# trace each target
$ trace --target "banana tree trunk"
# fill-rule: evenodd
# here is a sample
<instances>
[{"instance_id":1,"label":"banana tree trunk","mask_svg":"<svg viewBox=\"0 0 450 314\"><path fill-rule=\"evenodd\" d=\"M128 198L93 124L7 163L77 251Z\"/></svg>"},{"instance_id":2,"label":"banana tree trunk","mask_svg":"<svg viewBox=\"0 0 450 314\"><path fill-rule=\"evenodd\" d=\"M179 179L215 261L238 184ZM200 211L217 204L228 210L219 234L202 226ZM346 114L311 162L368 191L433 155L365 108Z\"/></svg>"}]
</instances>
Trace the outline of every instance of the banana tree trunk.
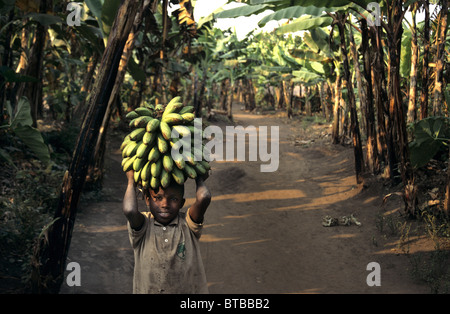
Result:
<instances>
[{"instance_id":1,"label":"banana tree trunk","mask_svg":"<svg viewBox=\"0 0 450 314\"><path fill-rule=\"evenodd\" d=\"M436 71L435 92L435 103L438 107L442 103L443 99L443 70L445 59L445 47L447 27L448 4L447 0L442 1L441 17L440 38L440 42L438 47L437 58ZM448 218L450 210L450 169L448 166L447 174L447 178L446 191L444 205L444 213ZM450 161L450 151L448 160Z\"/></svg>"},{"instance_id":2,"label":"banana tree trunk","mask_svg":"<svg viewBox=\"0 0 450 314\"><path fill-rule=\"evenodd\" d=\"M392 147L390 147L389 136L390 129L387 126L387 109L385 105L388 101L386 89L385 65L384 60L384 50L381 39L381 35L382 31L381 26L376 26L371 32L371 46L374 47L373 52L373 67L371 67L372 73L372 81L376 112L377 122L377 131L378 139L377 139L380 162L384 162L385 166L384 170L385 174L388 179L393 178L394 174L395 156L392 152Z\"/></svg>"},{"instance_id":3,"label":"banana tree trunk","mask_svg":"<svg viewBox=\"0 0 450 314\"><path fill-rule=\"evenodd\" d=\"M436 43L436 57L435 78L434 91L433 112L435 116L441 114L443 105L444 93L445 88L443 88L444 84L443 72L446 59L445 48L447 31L448 11L448 0L441 0L441 10L439 20L439 28L436 35L437 38Z\"/></svg>"},{"instance_id":4,"label":"banana tree trunk","mask_svg":"<svg viewBox=\"0 0 450 314\"><path fill-rule=\"evenodd\" d=\"M201 117L202 113L203 100L204 96L205 89L207 77L207 68L205 67L204 66L202 80L200 86L198 90L196 88L195 91L196 95L194 96L195 102L194 100L195 116L197 117Z\"/></svg>"},{"instance_id":5,"label":"banana tree trunk","mask_svg":"<svg viewBox=\"0 0 450 314\"><path fill-rule=\"evenodd\" d=\"M343 59L344 77L347 83L348 97L349 101L350 121L350 126L353 145L354 151L354 157L356 177L357 184L363 183L364 179L363 180L364 163L359 125L356 107L355 97L351 80L350 67L349 65L347 48L345 37L345 21L346 17L341 13L336 13L337 21L338 21L337 25L339 30L340 38L340 49Z\"/></svg>"},{"instance_id":6,"label":"banana tree trunk","mask_svg":"<svg viewBox=\"0 0 450 314\"><path fill-rule=\"evenodd\" d=\"M312 116L311 99L311 89L308 85L306 88L305 86L305 95L304 93L305 99L305 115L308 116Z\"/></svg>"},{"instance_id":7,"label":"banana tree trunk","mask_svg":"<svg viewBox=\"0 0 450 314\"><path fill-rule=\"evenodd\" d=\"M412 11L412 27L411 31L412 35L411 48L411 64L410 79L409 96L408 105L407 122L410 123L414 122L416 119L417 113L416 115L417 81L417 73L419 56L418 55L419 51L418 46L417 36L416 19L416 13L417 7L415 6Z\"/></svg>"},{"instance_id":8,"label":"banana tree trunk","mask_svg":"<svg viewBox=\"0 0 450 314\"><path fill-rule=\"evenodd\" d=\"M353 66L355 73L356 80L358 92L360 103L360 111L366 114L362 114L367 117L366 98L365 91L363 88L361 73L359 62L359 59L354 38L353 33L353 25L350 23L349 28L348 36L350 45L350 50L353 61ZM361 127L367 136L367 121L363 118L361 121Z\"/></svg>"},{"instance_id":9,"label":"banana tree trunk","mask_svg":"<svg viewBox=\"0 0 450 314\"><path fill-rule=\"evenodd\" d=\"M5 42L2 59L1 58L1 63L3 66L7 66L11 67L12 61L13 50L11 46L11 36L13 33L13 23L11 23L14 18L14 8L9 13L8 18L8 22L9 26L8 27L5 34ZM0 75L0 112L3 113L6 102L6 86L4 77ZM2 125L4 121L4 115L0 113L0 125Z\"/></svg>"},{"instance_id":10,"label":"banana tree trunk","mask_svg":"<svg viewBox=\"0 0 450 314\"><path fill-rule=\"evenodd\" d=\"M122 53L140 3L138 0L129 0L122 2L112 27L108 43L103 55L99 70L99 74L91 91L91 97L89 101L88 111L83 122L70 166L64 177L58 206L54 216L54 222L46 231L44 237L40 238L35 248L32 265L33 265L32 274L33 289L35 293L57 293L62 283L66 260L76 216L78 203L85 180L89 163L91 159L115 81Z\"/></svg>"},{"instance_id":11,"label":"banana tree trunk","mask_svg":"<svg viewBox=\"0 0 450 314\"><path fill-rule=\"evenodd\" d=\"M227 117L231 120L233 119L232 112L232 108L234 92L233 93L235 86L230 82L229 87L230 87L226 98L227 106L226 104Z\"/></svg>"},{"instance_id":12,"label":"banana tree trunk","mask_svg":"<svg viewBox=\"0 0 450 314\"><path fill-rule=\"evenodd\" d=\"M340 99L341 99L340 95L341 83L342 79L340 75L340 72L338 71L335 82L334 89L334 99L333 114L332 135L332 142L333 144L337 144L341 141L339 139L340 114L341 110L340 109Z\"/></svg>"},{"instance_id":13,"label":"banana tree trunk","mask_svg":"<svg viewBox=\"0 0 450 314\"><path fill-rule=\"evenodd\" d=\"M367 134L366 153L366 164L373 174L379 173L380 167L378 155L377 142L376 125L374 109L373 97L372 74L371 64L372 60L371 52L369 48L369 35L367 26L367 22L365 19L361 19L361 34L362 36L361 47L363 63L363 75L365 79L365 101L366 103L364 107L366 110L365 119L366 117L366 130Z\"/></svg>"},{"instance_id":14,"label":"banana tree trunk","mask_svg":"<svg viewBox=\"0 0 450 314\"><path fill-rule=\"evenodd\" d=\"M90 59L87 69L87 71L84 77L83 85L81 89L81 93L83 94L82 100L79 105L75 109L73 115L75 120L82 121L83 117L83 113L86 112L85 106L88 96L87 92L90 90L93 81L95 70L99 61L100 57L100 52L94 51ZM99 42L104 43L100 39Z\"/></svg>"},{"instance_id":15,"label":"banana tree trunk","mask_svg":"<svg viewBox=\"0 0 450 314\"><path fill-rule=\"evenodd\" d=\"M219 101L221 110L226 110L226 104L228 92L229 87L228 80L229 79L225 79L221 81L220 95L220 99Z\"/></svg>"},{"instance_id":16,"label":"banana tree trunk","mask_svg":"<svg viewBox=\"0 0 450 314\"><path fill-rule=\"evenodd\" d=\"M137 14L135 20L134 29L130 32L121 57L117 75L103 120L98 137L94 152L93 158L88 168L88 172L86 182L93 187L101 188L104 171L104 154L106 150L106 143L107 133L111 116L112 109L114 104L120 103L120 98L119 93L126 73L128 62L132 54L139 26L141 24L142 12L146 12L145 3L143 8ZM148 7L148 0L146 4Z\"/></svg>"},{"instance_id":17,"label":"banana tree trunk","mask_svg":"<svg viewBox=\"0 0 450 314\"><path fill-rule=\"evenodd\" d=\"M31 110L31 115L33 123L33 127L37 127L37 116L42 114L42 110L43 102L42 95L43 82L42 84L43 72L43 67L44 51L46 40L47 29L48 27L38 23L35 30L33 42L26 61L26 68L23 69L24 74L36 78L35 82L22 83L20 91L17 95L17 100L23 95L29 99ZM52 8L52 0L41 0L39 8L40 13L45 13ZM23 65L19 65L19 67L23 67Z\"/></svg>"},{"instance_id":18,"label":"banana tree trunk","mask_svg":"<svg viewBox=\"0 0 450 314\"><path fill-rule=\"evenodd\" d=\"M429 4L429 0L426 0L423 2L424 14L423 43L424 49L423 57L422 76L422 84L420 102L420 118L423 119L427 117L428 115L429 93L428 92L429 86L428 88L429 74L429 61L430 39L430 21Z\"/></svg>"},{"instance_id":19,"label":"banana tree trunk","mask_svg":"<svg viewBox=\"0 0 450 314\"><path fill-rule=\"evenodd\" d=\"M405 211L408 215L415 216L417 197L413 191L417 191L414 187L414 178L409 156L409 150L408 139L406 129L406 121L402 101L400 79L400 67L401 41L403 30L402 24L404 13L403 8L403 4L401 0L393 0L388 7L388 24L386 28L388 37L387 40L389 58L388 62L389 66L388 70L389 80L389 112L390 144L395 150L396 157L399 162L399 166L404 190L404 194L409 200L405 202ZM390 179L395 183L395 178Z\"/></svg>"},{"instance_id":20,"label":"banana tree trunk","mask_svg":"<svg viewBox=\"0 0 450 314\"><path fill-rule=\"evenodd\" d=\"M291 100L292 98L291 96L292 84L288 85L288 82L287 82L283 80L282 82L283 86L283 93L284 101L286 105L286 109L287 117L290 118L292 117L292 108L291 104L292 104Z\"/></svg>"}]
</instances>

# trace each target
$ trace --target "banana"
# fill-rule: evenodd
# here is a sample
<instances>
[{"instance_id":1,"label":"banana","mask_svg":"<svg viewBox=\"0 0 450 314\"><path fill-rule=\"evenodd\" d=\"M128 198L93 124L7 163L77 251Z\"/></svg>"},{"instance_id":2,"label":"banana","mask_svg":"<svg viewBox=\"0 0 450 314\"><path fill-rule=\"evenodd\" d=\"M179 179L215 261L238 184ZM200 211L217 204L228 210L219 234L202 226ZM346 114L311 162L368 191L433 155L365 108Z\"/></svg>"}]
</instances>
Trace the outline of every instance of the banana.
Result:
<instances>
[{"instance_id":1,"label":"banana","mask_svg":"<svg viewBox=\"0 0 450 314\"><path fill-rule=\"evenodd\" d=\"M151 164L151 175L154 177L159 177L161 173L162 169L162 163L161 159L158 159L157 161Z\"/></svg>"},{"instance_id":2,"label":"banana","mask_svg":"<svg viewBox=\"0 0 450 314\"><path fill-rule=\"evenodd\" d=\"M200 160L202 161L199 161L201 165L205 168L206 171L209 171L211 168L210 164L206 161L204 160Z\"/></svg>"},{"instance_id":3,"label":"banana","mask_svg":"<svg viewBox=\"0 0 450 314\"><path fill-rule=\"evenodd\" d=\"M132 144L130 143L132 142L128 141L125 146L122 150L122 158L124 158L128 157L127 154L127 149L128 145Z\"/></svg>"},{"instance_id":4,"label":"banana","mask_svg":"<svg viewBox=\"0 0 450 314\"><path fill-rule=\"evenodd\" d=\"M149 109L145 107L139 107L135 109L135 112L140 116L153 116L153 112Z\"/></svg>"},{"instance_id":5,"label":"banana","mask_svg":"<svg viewBox=\"0 0 450 314\"><path fill-rule=\"evenodd\" d=\"M179 169L174 167L174 168L171 173L172 176L175 181L180 185L184 184L185 180L184 172Z\"/></svg>"},{"instance_id":6,"label":"banana","mask_svg":"<svg viewBox=\"0 0 450 314\"><path fill-rule=\"evenodd\" d=\"M173 161L170 155L164 155L163 158L162 164L164 169L168 172L171 172L173 168Z\"/></svg>"},{"instance_id":7,"label":"banana","mask_svg":"<svg viewBox=\"0 0 450 314\"><path fill-rule=\"evenodd\" d=\"M133 165L134 161L136 158L136 156L133 156L129 158L125 163L123 167L123 171L126 172L133 169Z\"/></svg>"},{"instance_id":8,"label":"banana","mask_svg":"<svg viewBox=\"0 0 450 314\"><path fill-rule=\"evenodd\" d=\"M163 118L168 114L179 111L183 106L183 105L179 100L182 98L179 96L175 96L177 97L172 98L170 102L167 105L164 111L162 116Z\"/></svg>"},{"instance_id":9,"label":"banana","mask_svg":"<svg viewBox=\"0 0 450 314\"><path fill-rule=\"evenodd\" d=\"M181 98L180 96L176 96L174 97L169 101L168 106L173 104L174 103L179 103Z\"/></svg>"},{"instance_id":10,"label":"banana","mask_svg":"<svg viewBox=\"0 0 450 314\"><path fill-rule=\"evenodd\" d=\"M146 126L146 131L149 132L153 133L154 132L158 129L160 122L160 120L155 118L154 118L148 122Z\"/></svg>"},{"instance_id":11,"label":"banana","mask_svg":"<svg viewBox=\"0 0 450 314\"><path fill-rule=\"evenodd\" d=\"M197 164L193 166L197 173L197 174L202 175L206 174L207 172L207 170L202 166L203 165L199 163L195 163Z\"/></svg>"},{"instance_id":12,"label":"banana","mask_svg":"<svg viewBox=\"0 0 450 314\"><path fill-rule=\"evenodd\" d=\"M134 111L131 111L127 113L125 117L127 119L131 120L136 118L140 115L138 113Z\"/></svg>"},{"instance_id":13,"label":"banana","mask_svg":"<svg viewBox=\"0 0 450 314\"><path fill-rule=\"evenodd\" d=\"M124 139L122 143L121 142L120 150L123 151L126 146L130 141L131 140L128 134Z\"/></svg>"},{"instance_id":14,"label":"banana","mask_svg":"<svg viewBox=\"0 0 450 314\"><path fill-rule=\"evenodd\" d=\"M131 156L135 155L136 152L138 148L141 143L142 142L138 142L132 141L128 144L130 145L127 145L125 155L127 157L131 157Z\"/></svg>"},{"instance_id":15,"label":"banana","mask_svg":"<svg viewBox=\"0 0 450 314\"><path fill-rule=\"evenodd\" d=\"M193 166L197 163L196 162L194 159L193 155L189 152L183 152L182 157L183 155L183 158L186 162L188 165Z\"/></svg>"},{"instance_id":16,"label":"banana","mask_svg":"<svg viewBox=\"0 0 450 314\"><path fill-rule=\"evenodd\" d=\"M162 122L164 122L170 125L178 124L183 123L184 119L182 118L184 117L177 113L170 113L162 116Z\"/></svg>"},{"instance_id":17,"label":"banana","mask_svg":"<svg viewBox=\"0 0 450 314\"><path fill-rule=\"evenodd\" d=\"M145 158L138 158L136 155L136 158L133 163L133 169L135 172L139 172L144 166L146 162Z\"/></svg>"},{"instance_id":18,"label":"banana","mask_svg":"<svg viewBox=\"0 0 450 314\"><path fill-rule=\"evenodd\" d=\"M170 140L171 136L172 129L171 128L168 123L163 120L160 123L160 129L161 133L163 136L165 140Z\"/></svg>"},{"instance_id":19,"label":"banana","mask_svg":"<svg viewBox=\"0 0 450 314\"><path fill-rule=\"evenodd\" d=\"M189 123L193 121L195 118L195 114L191 113L183 113L185 114L181 114L181 116L183 120L185 123Z\"/></svg>"},{"instance_id":20,"label":"banana","mask_svg":"<svg viewBox=\"0 0 450 314\"><path fill-rule=\"evenodd\" d=\"M197 177L197 173L193 167L188 164L186 164L184 168L184 173L190 178L195 179Z\"/></svg>"},{"instance_id":21,"label":"banana","mask_svg":"<svg viewBox=\"0 0 450 314\"><path fill-rule=\"evenodd\" d=\"M128 161L130 157L125 157L122 159L121 166L123 167L127 161Z\"/></svg>"},{"instance_id":22,"label":"banana","mask_svg":"<svg viewBox=\"0 0 450 314\"><path fill-rule=\"evenodd\" d=\"M194 111L194 107L192 106L185 106L178 112L181 116L182 115L186 113L193 113Z\"/></svg>"},{"instance_id":23,"label":"banana","mask_svg":"<svg viewBox=\"0 0 450 314\"><path fill-rule=\"evenodd\" d=\"M178 168L179 170L183 170L185 166L186 163L185 162L181 155L180 157L176 158L173 160L176 166L172 169Z\"/></svg>"},{"instance_id":24,"label":"banana","mask_svg":"<svg viewBox=\"0 0 450 314\"><path fill-rule=\"evenodd\" d=\"M174 125L172 128L176 130L178 133L184 137L186 136L190 136L191 134L191 132L189 128L183 125Z\"/></svg>"},{"instance_id":25,"label":"banana","mask_svg":"<svg viewBox=\"0 0 450 314\"><path fill-rule=\"evenodd\" d=\"M130 139L133 141L140 141L144 135L146 130L145 128L138 128L134 130L128 135L130 135Z\"/></svg>"},{"instance_id":26,"label":"banana","mask_svg":"<svg viewBox=\"0 0 450 314\"><path fill-rule=\"evenodd\" d=\"M165 107L161 105L139 107L127 114L126 118L130 120L129 126L133 129L124 139L120 146L123 158L121 165L124 171L134 170L134 180L144 188L151 188L156 189L161 186L167 189L172 179L179 184L184 184L189 177L193 179L208 172L211 168L199 148L193 148L194 135L203 134L203 129L194 127L194 106L184 106L180 101L182 97L176 96ZM182 154L173 158L170 152L171 147ZM181 138L172 138L172 130L176 130ZM197 156L202 156L202 160L194 160ZM184 146L189 147L184 150Z\"/></svg>"},{"instance_id":27,"label":"banana","mask_svg":"<svg viewBox=\"0 0 450 314\"><path fill-rule=\"evenodd\" d=\"M152 163L156 161L160 158L160 152L157 146L153 146L153 147L150 151L149 155L148 156L148 161L152 162Z\"/></svg>"},{"instance_id":28,"label":"banana","mask_svg":"<svg viewBox=\"0 0 450 314\"><path fill-rule=\"evenodd\" d=\"M146 127L147 123L153 119L151 116L140 116L137 118L133 119L130 123L130 124L133 123L133 126L136 128L141 128Z\"/></svg>"},{"instance_id":29,"label":"banana","mask_svg":"<svg viewBox=\"0 0 450 314\"><path fill-rule=\"evenodd\" d=\"M163 134L158 134L157 141L157 146L159 150L162 154L166 153L169 149L169 145L167 141L166 141L162 135Z\"/></svg>"},{"instance_id":30,"label":"banana","mask_svg":"<svg viewBox=\"0 0 450 314\"><path fill-rule=\"evenodd\" d=\"M146 131L142 139L143 143L148 145L152 145L154 141L155 141L157 137L157 133L151 133Z\"/></svg>"},{"instance_id":31,"label":"banana","mask_svg":"<svg viewBox=\"0 0 450 314\"><path fill-rule=\"evenodd\" d=\"M134 180L137 184L140 180L140 174L142 170L141 168L139 171L135 171L134 174Z\"/></svg>"},{"instance_id":32,"label":"banana","mask_svg":"<svg viewBox=\"0 0 450 314\"><path fill-rule=\"evenodd\" d=\"M170 175L166 170L162 169L160 179L160 183L163 188L167 188L169 186L171 179Z\"/></svg>"},{"instance_id":33,"label":"banana","mask_svg":"<svg viewBox=\"0 0 450 314\"><path fill-rule=\"evenodd\" d=\"M150 187L155 190L159 188L160 184L160 179L156 177L152 177L150 181Z\"/></svg>"},{"instance_id":34,"label":"banana","mask_svg":"<svg viewBox=\"0 0 450 314\"><path fill-rule=\"evenodd\" d=\"M143 168L141 175L141 179L144 181L148 181L150 179L151 173L151 164L148 160Z\"/></svg>"},{"instance_id":35,"label":"banana","mask_svg":"<svg viewBox=\"0 0 450 314\"><path fill-rule=\"evenodd\" d=\"M146 144L142 142L142 143L138 148L136 152L137 159L138 158L144 158L144 156L148 155L149 152L152 147L147 144Z\"/></svg>"}]
</instances>

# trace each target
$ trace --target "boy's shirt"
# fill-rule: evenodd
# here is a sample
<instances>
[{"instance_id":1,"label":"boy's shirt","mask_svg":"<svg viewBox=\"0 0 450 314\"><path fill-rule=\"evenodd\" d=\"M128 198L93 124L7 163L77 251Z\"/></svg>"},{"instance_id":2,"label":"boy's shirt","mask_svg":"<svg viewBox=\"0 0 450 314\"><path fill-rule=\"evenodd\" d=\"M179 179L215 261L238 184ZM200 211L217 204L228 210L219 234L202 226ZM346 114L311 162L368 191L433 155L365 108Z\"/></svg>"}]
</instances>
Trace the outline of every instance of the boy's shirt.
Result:
<instances>
[{"instance_id":1,"label":"boy's shirt","mask_svg":"<svg viewBox=\"0 0 450 314\"><path fill-rule=\"evenodd\" d=\"M196 293L208 293L206 278L199 246L199 240L203 226L192 221L188 209L187 213L180 212L174 220L165 226L156 221L150 212L143 212L145 219L144 223L140 230L134 231L128 223L128 230L131 244L134 250L135 263L133 285L133 293L157 294L164 293L179 294Z\"/></svg>"}]
</instances>

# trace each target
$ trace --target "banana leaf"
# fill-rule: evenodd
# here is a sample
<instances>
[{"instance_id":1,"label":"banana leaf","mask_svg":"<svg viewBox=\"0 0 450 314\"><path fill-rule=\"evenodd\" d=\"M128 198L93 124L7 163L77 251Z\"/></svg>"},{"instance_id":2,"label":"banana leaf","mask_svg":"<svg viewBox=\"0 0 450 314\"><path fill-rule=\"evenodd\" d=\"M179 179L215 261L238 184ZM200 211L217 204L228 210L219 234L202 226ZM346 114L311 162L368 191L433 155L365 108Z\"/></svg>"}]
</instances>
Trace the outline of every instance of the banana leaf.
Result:
<instances>
[{"instance_id":1,"label":"banana leaf","mask_svg":"<svg viewBox=\"0 0 450 314\"><path fill-rule=\"evenodd\" d=\"M294 5L305 6L316 6L318 3L322 7L327 7L327 8L344 6L353 3L365 8L371 2L375 2L372 0L326 0L319 1L315 0L296 0ZM287 0L248 0L249 4L253 5L258 4L271 4L277 6L275 7L282 6L292 6L293 1Z\"/></svg>"},{"instance_id":2,"label":"banana leaf","mask_svg":"<svg viewBox=\"0 0 450 314\"><path fill-rule=\"evenodd\" d=\"M276 29L276 33L279 34L285 34L285 33L301 31L313 29L313 28L329 26L334 20L329 16L325 15L318 17L314 17L306 15L295 20L291 23L282 26Z\"/></svg>"},{"instance_id":3,"label":"banana leaf","mask_svg":"<svg viewBox=\"0 0 450 314\"><path fill-rule=\"evenodd\" d=\"M270 8L270 6L265 4L261 4L263 5L245 5L215 13L214 16L216 18L233 18L245 16L248 16L261 13Z\"/></svg>"},{"instance_id":4,"label":"banana leaf","mask_svg":"<svg viewBox=\"0 0 450 314\"><path fill-rule=\"evenodd\" d=\"M402 45L400 61L400 72L401 76L405 78L409 78L411 69L411 58L412 54L411 47L412 35L410 30L409 29L405 29L403 34L402 37Z\"/></svg>"},{"instance_id":5,"label":"banana leaf","mask_svg":"<svg viewBox=\"0 0 450 314\"><path fill-rule=\"evenodd\" d=\"M9 128L25 145L29 147L34 154L43 162L47 164L50 162L50 154L47 145L45 144L41 134L37 129L32 127L32 120L30 110L30 106L29 102L26 98L22 98L17 102L17 107L14 115L11 108L12 107L7 106L8 111L11 121L9 125L2 125L2 128Z\"/></svg>"},{"instance_id":6,"label":"banana leaf","mask_svg":"<svg viewBox=\"0 0 450 314\"><path fill-rule=\"evenodd\" d=\"M296 71L292 71L292 75L294 76L294 80L298 82L306 82L304 83L311 82L317 82L323 79L322 78L320 75L307 70L307 69L302 68L302 69Z\"/></svg>"},{"instance_id":7,"label":"banana leaf","mask_svg":"<svg viewBox=\"0 0 450 314\"><path fill-rule=\"evenodd\" d=\"M48 14L38 13L33 12L26 15L25 14L25 18L29 18L36 21L42 25L47 26L55 24L61 24L64 22L63 21L60 17Z\"/></svg>"},{"instance_id":8,"label":"banana leaf","mask_svg":"<svg viewBox=\"0 0 450 314\"><path fill-rule=\"evenodd\" d=\"M429 117L416 122L413 127L414 140L409 143L411 164L415 167L419 167L423 166L431 160L444 146L448 146L448 141L450 137L449 118L445 117Z\"/></svg>"},{"instance_id":9,"label":"banana leaf","mask_svg":"<svg viewBox=\"0 0 450 314\"><path fill-rule=\"evenodd\" d=\"M317 16L321 16L324 11L334 12L340 10L344 10L349 6L337 7L319 7L313 5L309 6L294 6L282 9L275 12L264 17L258 22L258 26L261 27L265 26L269 22L273 20L277 21L286 19L289 20L294 18L298 18L304 15Z\"/></svg>"}]
</instances>

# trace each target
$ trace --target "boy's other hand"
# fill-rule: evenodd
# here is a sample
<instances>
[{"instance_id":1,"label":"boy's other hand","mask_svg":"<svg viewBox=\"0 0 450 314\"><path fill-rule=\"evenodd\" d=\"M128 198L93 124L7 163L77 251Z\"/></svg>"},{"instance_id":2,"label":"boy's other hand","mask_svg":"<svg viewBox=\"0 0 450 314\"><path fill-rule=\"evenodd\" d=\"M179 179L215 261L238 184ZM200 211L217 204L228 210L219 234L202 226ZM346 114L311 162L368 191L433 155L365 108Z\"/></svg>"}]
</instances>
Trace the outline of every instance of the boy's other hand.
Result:
<instances>
[{"instance_id":1,"label":"boy's other hand","mask_svg":"<svg viewBox=\"0 0 450 314\"><path fill-rule=\"evenodd\" d=\"M206 181L209 177L209 171L207 171L204 175L198 176L197 175L196 181Z\"/></svg>"}]
</instances>

